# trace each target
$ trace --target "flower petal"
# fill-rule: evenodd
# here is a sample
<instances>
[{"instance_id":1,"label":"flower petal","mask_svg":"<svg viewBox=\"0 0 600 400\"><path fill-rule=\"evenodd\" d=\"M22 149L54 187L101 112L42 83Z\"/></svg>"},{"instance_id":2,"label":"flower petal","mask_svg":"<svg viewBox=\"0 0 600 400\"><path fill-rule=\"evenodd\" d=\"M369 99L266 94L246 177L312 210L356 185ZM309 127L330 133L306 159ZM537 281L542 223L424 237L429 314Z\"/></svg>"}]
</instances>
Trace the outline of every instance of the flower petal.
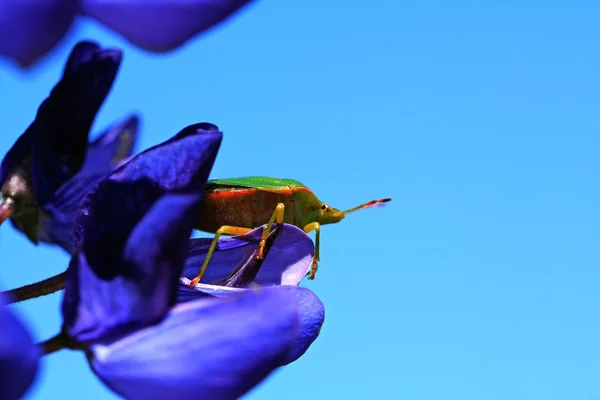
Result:
<instances>
[{"instance_id":1,"label":"flower petal","mask_svg":"<svg viewBox=\"0 0 600 400\"><path fill-rule=\"evenodd\" d=\"M81 0L80 5L82 12L99 21L122 35L130 42L146 50L156 52L163 52L175 49L193 37L221 22L251 0Z\"/></svg>"},{"instance_id":2,"label":"flower petal","mask_svg":"<svg viewBox=\"0 0 600 400\"><path fill-rule=\"evenodd\" d=\"M184 263L194 218L198 213L203 190L217 153L222 136L215 125L197 124L186 128L169 141L145 151L114 171L87 194L81 204L80 213L75 224L76 252L72 258L63 301L63 313L65 328L70 335L80 343L102 340L160 320L175 301L176 286Z\"/></svg>"},{"instance_id":3,"label":"flower petal","mask_svg":"<svg viewBox=\"0 0 600 400\"><path fill-rule=\"evenodd\" d=\"M68 30L77 12L77 0L43 0L39 1L0 1L0 54L4 54L14 59L25 67L30 65L56 45Z\"/></svg>"},{"instance_id":4,"label":"flower petal","mask_svg":"<svg viewBox=\"0 0 600 400\"><path fill-rule=\"evenodd\" d=\"M296 360L304 354L316 339L320 333L321 328L324 322L325 312L323 303L320 300L313 292L306 288L297 286L274 286L262 289L266 292L275 290L288 293L296 298L300 318L299 331L292 348L283 362L282 365L288 364ZM253 290L254 289L236 288L212 285L199 284L192 288L189 287L190 280L186 278L180 278L180 284L178 288L177 299L177 303L184 303L208 297L227 297Z\"/></svg>"},{"instance_id":5,"label":"flower petal","mask_svg":"<svg viewBox=\"0 0 600 400\"><path fill-rule=\"evenodd\" d=\"M283 365L286 365L296 360L303 355L317 338L320 333L324 321L325 315L324 305L320 300L313 292L306 288L297 286L285 286L277 289L295 295L299 311L300 319L300 331L294 343L293 349L289 354ZM270 288L271 291L276 288Z\"/></svg>"},{"instance_id":6,"label":"flower petal","mask_svg":"<svg viewBox=\"0 0 600 400\"><path fill-rule=\"evenodd\" d=\"M63 71L63 77L67 75L77 69L81 65L91 61L96 53L100 51L101 47L97 43L89 41L79 41L74 47L71 52Z\"/></svg>"},{"instance_id":7,"label":"flower petal","mask_svg":"<svg viewBox=\"0 0 600 400\"><path fill-rule=\"evenodd\" d=\"M33 382L37 374L39 357L40 357L38 350L33 342L30 334L15 315L9 311L5 304L4 300L0 297L0 399L6 400L19 399L23 396Z\"/></svg>"},{"instance_id":8,"label":"flower petal","mask_svg":"<svg viewBox=\"0 0 600 400\"><path fill-rule=\"evenodd\" d=\"M79 204L86 193L113 170L116 165L122 162L123 158L130 155L136 142L139 118L133 114L109 129L89 144L83 169L57 189L52 200L42 207L43 212L29 215L23 213L17 218L11 218L11 222L16 229L22 232L27 232L28 237L36 243L40 241L57 245L62 248L70 254L74 252L73 228ZM9 159L18 153L19 148L16 144L11 151L11 156L4 157L8 166L14 162ZM29 152L26 143L20 157L24 159ZM28 139L22 135L19 141L24 142ZM0 171L4 172L5 169L0 167Z\"/></svg>"},{"instance_id":9,"label":"flower petal","mask_svg":"<svg viewBox=\"0 0 600 400\"><path fill-rule=\"evenodd\" d=\"M263 286L280 285L296 285L304 278L311 267L315 250L314 245L309 236L300 229L292 225L284 224L273 243L253 283ZM201 283L210 284L218 284L230 275L235 267L257 247L260 241L263 229L266 224L246 234L233 237L220 239L212 255ZM213 238L190 239L190 248L182 275L193 279L199 271Z\"/></svg>"},{"instance_id":10,"label":"flower petal","mask_svg":"<svg viewBox=\"0 0 600 400\"><path fill-rule=\"evenodd\" d=\"M23 134L22 133L13 145L5 155L0 166L0 184L3 185L14 171L17 166L23 163L26 158L30 155L31 149L31 137L32 131L30 126Z\"/></svg>"},{"instance_id":11,"label":"flower petal","mask_svg":"<svg viewBox=\"0 0 600 400\"><path fill-rule=\"evenodd\" d=\"M16 165L21 163L31 154L32 138L33 132L35 129L35 121L28 128L17 140L5 156L0 167L0 182L4 183L8 176L14 169ZM83 41L78 43L72 50L63 72L63 77L76 71L78 67L87 62L93 62L92 57L100 51L100 47L96 43ZM0 28L3 15L1 13L2 9L8 7L8 3L0 3ZM19 7L12 5L12 9L18 9Z\"/></svg>"},{"instance_id":12,"label":"flower petal","mask_svg":"<svg viewBox=\"0 0 600 400\"><path fill-rule=\"evenodd\" d=\"M43 205L52 200L55 191L81 169L85 160L90 128L99 109L111 88L121 61L121 52L117 50L103 50L94 52L90 60L80 64L64 76L53 89L50 95L40 106L34 122L31 127L32 153L32 177L37 203Z\"/></svg>"},{"instance_id":13,"label":"flower petal","mask_svg":"<svg viewBox=\"0 0 600 400\"><path fill-rule=\"evenodd\" d=\"M100 168L109 171L120 164L120 162L131 155L137 139L140 121L139 115L131 115L126 118L106 131L88 145L87 156L82 170L89 169Z\"/></svg>"},{"instance_id":14,"label":"flower petal","mask_svg":"<svg viewBox=\"0 0 600 400\"><path fill-rule=\"evenodd\" d=\"M73 234L73 228L76 218L79 205L87 192L95 187L101 179L105 178L109 173L111 169L107 164L104 170L100 168L90 169L83 169L58 189L53 200L43 207L43 212L39 213L39 240L51 244L57 245L66 251L69 255L73 254L75 248Z\"/></svg>"},{"instance_id":15,"label":"flower petal","mask_svg":"<svg viewBox=\"0 0 600 400\"><path fill-rule=\"evenodd\" d=\"M241 396L267 376L271 371L285 362L293 345L298 332L298 313L296 299L288 293L280 291L249 291L240 295L219 299L205 299L176 306L160 324L139 331L127 337L106 345L93 345L92 350L91 365L95 372L112 390L128 399L149 399L182 398L233 399Z\"/></svg>"}]
</instances>

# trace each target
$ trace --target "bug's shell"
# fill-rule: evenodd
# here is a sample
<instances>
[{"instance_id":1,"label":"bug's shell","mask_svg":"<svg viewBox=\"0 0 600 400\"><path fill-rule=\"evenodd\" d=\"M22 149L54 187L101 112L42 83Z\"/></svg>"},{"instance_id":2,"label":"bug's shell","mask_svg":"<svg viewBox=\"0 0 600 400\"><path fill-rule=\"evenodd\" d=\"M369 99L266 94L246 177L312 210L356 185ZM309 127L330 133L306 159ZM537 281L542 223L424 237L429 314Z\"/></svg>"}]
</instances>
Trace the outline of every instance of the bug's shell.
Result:
<instances>
[{"instance_id":1,"label":"bug's shell","mask_svg":"<svg viewBox=\"0 0 600 400\"><path fill-rule=\"evenodd\" d=\"M317 220L322 204L314 194L300 182L294 180L263 177L247 177L218 180L212 180L207 183L203 197L199 219L196 228L203 231L213 233L224 225L253 228L267 223L275 210L278 203L285 204L284 222L302 228L307 224Z\"/></svg>"}]
</instances>

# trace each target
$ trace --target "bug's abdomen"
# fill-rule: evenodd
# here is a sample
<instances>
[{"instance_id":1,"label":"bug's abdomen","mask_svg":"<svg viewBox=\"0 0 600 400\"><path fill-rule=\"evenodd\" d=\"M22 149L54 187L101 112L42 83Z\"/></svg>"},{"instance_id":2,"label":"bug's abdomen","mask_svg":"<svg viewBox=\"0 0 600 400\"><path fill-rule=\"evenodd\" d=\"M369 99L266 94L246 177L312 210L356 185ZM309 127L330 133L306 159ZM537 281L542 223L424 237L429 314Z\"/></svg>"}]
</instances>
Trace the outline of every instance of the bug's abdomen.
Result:
<instances>
[{"instance_id":1,"label":"bug's abdomen","mask_svg":"<svg viewBox=\"0 0 600 400\"><path fill-rule=\"evenodd\" d=\"M285 205L285 213L284 222L294 224L294 197L291 190L283 190L279 192L264 191L251 188L226 188L206 191L203 196L200 215L196 228L202 231L214 233L222 226L226 225L250 228L254 228L267 223L275 210L277 204L281 202Z\"/></svg>"}]
</instances>

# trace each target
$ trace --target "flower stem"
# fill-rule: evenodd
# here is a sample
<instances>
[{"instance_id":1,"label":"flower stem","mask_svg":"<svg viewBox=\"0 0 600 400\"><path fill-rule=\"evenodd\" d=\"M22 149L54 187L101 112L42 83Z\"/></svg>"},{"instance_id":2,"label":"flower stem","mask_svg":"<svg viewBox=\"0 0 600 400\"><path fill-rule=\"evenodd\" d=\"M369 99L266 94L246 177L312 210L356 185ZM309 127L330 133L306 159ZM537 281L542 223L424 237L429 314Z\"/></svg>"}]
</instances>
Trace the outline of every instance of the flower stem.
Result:
<instances>
[{"instance_id":1,"label":"flower stem","mask_svg":"<svg viewBox=\"0 0 600 400\"><path fill-rule=\"evenodd\" d=\"M63 349L66 348L70 348L72 340L64 332L60 332L60 333L51 338L39 343L38 342L38 346L42 355L48 355Z\"/></svg>"},{"instance_id":2,"label":"flower stem","mask_svg":"<svg viewBox=\"0 0 600 400\"><path fill-rule=\"evenodd\" d=\"M23 301L51 294L60 290L64 289L66 272L63 272L57 275L39 282L3 292L1 293L7 297L6 301L10 304Z\"/></svg>"}]
</instances>

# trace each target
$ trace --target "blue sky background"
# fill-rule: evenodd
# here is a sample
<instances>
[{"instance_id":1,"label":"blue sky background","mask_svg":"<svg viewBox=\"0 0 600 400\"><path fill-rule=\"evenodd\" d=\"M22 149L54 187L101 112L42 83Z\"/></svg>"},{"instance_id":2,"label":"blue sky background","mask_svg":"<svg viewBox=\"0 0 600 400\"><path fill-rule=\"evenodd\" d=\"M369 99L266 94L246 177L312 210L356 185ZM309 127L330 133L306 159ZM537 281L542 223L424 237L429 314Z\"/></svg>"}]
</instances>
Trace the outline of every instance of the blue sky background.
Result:
<instances>
[{"instance_id":1,"label":"blue sky background","mask_svg":"<svg viewBox=\"0 0 600 400\"><path fill-rule=\"evenodd\" d=\"M82 20L59 49L32 72L21 72L5 61L0 64L0 151L5 151L32 120L38 105L56 82L71 47L80 38L124 48L125 56L116 84L94 124L94 135L132 110L144 116L139 150L167 139L188 124L207 120L220 126L225 135L212 177L259 175L300 179L330 205L345 209L372 198L393 197L388 207L360 212L335 225L323 227L320 270L315 281L304 282L325 302L327 315L321 336L302 359L274 374L246 398L251 399L480 399L598 399L600 395L600 289L599 176L600 8L594 1L494 1L380 1L368 7L363 1L327 2L309 0L284 2L262 1L208 34L167 55L156 56L139 51L95 23ZM5 289L28 284L65 270L69 258L62 251L44 246L34 247L8 224L0 229L0 281ZM47 357L29 399L114 399L91 372L81 353L63 351ZM59 294L17 305L39 340L53 336L60 327Z\"/></svg>"}]
</instances>

